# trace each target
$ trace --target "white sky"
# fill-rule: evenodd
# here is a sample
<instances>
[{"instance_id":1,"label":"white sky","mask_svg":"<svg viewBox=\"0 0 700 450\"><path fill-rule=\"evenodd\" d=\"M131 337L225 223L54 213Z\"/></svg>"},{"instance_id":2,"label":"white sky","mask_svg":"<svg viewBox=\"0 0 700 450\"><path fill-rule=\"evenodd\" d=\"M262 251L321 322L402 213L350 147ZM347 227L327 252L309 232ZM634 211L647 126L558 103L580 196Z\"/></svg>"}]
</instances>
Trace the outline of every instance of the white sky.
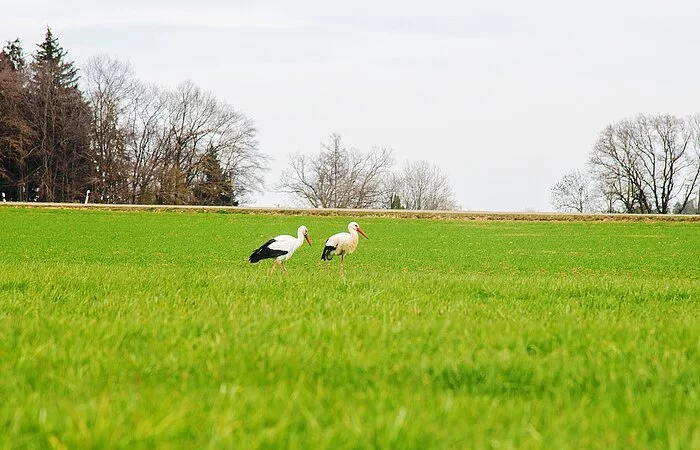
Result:
<instances>
[{"instance_id":1,"label":"white sky","mask_svg":"<svg viewBox=\"0 0 700 450\"><path fill-rule=\"evenodd\" d=\"M75 63L82 64L91 56L102 53L130 62L140 79L171 87L187 78L254 119L259 130L260 149L274 158L266 178L269 191L255 202L260 205L291 204L287 196L270 192L292 153L318 153L320 143L332 132L341 132L346 145L365 151L376 145L393 148L396 161L424 159L434 162L449 174L457 200L463 209L501 211L550 210L550 189L567 170L583 168L596 137L607 124L641 112L685 115L700 112L700 3L695 0L556 0L508 1L434 0L429 2L356 0L342 3L317 0L199 1L162 0L150 1L123 0L117 4L101 5L94 1L0 0L0 40L21 39L27 52L33 52L49 25Z\"/></svg>"}]
</instances>

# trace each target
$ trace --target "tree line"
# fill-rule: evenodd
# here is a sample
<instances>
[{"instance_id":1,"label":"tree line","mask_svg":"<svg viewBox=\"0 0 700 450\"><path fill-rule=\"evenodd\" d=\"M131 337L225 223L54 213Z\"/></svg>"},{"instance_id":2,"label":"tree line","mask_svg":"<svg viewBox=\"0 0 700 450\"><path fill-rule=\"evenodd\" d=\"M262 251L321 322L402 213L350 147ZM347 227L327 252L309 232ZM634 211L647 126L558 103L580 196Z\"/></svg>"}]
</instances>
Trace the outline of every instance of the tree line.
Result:
<instances>
[{"instance_id":1,"label":"tree line","mask_svg":"<svg viewBox=\"0 0 700 450\"><path fill-rule=\"evenodd\" d=\"M262 172L267 168L267 157L258 150L257 131L251 119L189 82L184 82L171 91L137 80L128 64L103 56L93 57L80 73L49 28L45 37L34 54L27 58L18 39L7 44L0 52L0 187L6 200L71 202L80 201L91 191L90 201L107 203L204 204L237 204L262 186Z\"/></svg>"},{"instance_id":2,"label":"tree line","mask_svg":"<svg viewBox=\"0 0 700 450\"><path fill-rule=\"evenodd\" d=\"M251 119L188 81L170 91L138 80L128 64L105 56L94 57L79 71L48 28L45 37L31 57L26 57L19 39L8 43L0 52L0 190L5 201L81 202L89 191L91 202L109 203L237 205L263 189L263 175L270 159L259 150L256 129ZM447 178L438 169L424 162L407 164L403 174L390 173L391 152L385 149L364 154L343 148L339 135L333 135L330 142L316 158L299 156L291 161L280 189L311 207L363 208L372 207L423 209L447 209L454 206Z\"/></svg>"},{"instance_id":3,"label":"tree line","mask_svg":"<svg viewBox=\"0 0 700 450\"><path fill-rule=\"evenodd\" d=\"M263 189L263 174L268 168L269 158L259 150L256 128L252 119L188 81L171 90L138 80L128 64L106 56L94 56L79 70L68 56L49 27L33 55L26 56L19 39L7 43L0 51L0 191L6 201L79 202L89 193L89 201L101 203L236 205L247 201ZM291 195L297 202L312 207L365 208L450 209L456 206L447 177L439 168L424 161L406 163L401 171L391 171L394 162L389 149L375 149L366 153L344 147L339 134L332 134L318 155L293 157L276 188Z\"/></svg>"},{"instance_id":4,"label":"tree line","mask_svg":"<svg viewBox=\"0 0 700 450\"><path fill-rule=\"evenodd\" d=\"M679 117L672 115L641 115L608 125L600 134L590 154L587 168L568 172L552 189L551 201L556 210L576 212L642 213L651 214L686 213L700 213L700 115L689 117Z\"/></svg>"},{"instance_id":5,"label":"tree line","mask_svg":"<svg viewBox=\"0 0 700 450\"><path fill-rule=\"evenodd\" d=\"M278 190L292 195L300 204L317 208L364 208L430 210L449 210L457 207L447 175L437 166L426 161L407 161L399 170L393 170L394 162L391 150L386 148L374 148L367 152L345 147L340 134L333 132L321 146L320 153L313 155L297 154L290 157L288 168L283 173L277 186Z\"/></svg>"}]
</instances>

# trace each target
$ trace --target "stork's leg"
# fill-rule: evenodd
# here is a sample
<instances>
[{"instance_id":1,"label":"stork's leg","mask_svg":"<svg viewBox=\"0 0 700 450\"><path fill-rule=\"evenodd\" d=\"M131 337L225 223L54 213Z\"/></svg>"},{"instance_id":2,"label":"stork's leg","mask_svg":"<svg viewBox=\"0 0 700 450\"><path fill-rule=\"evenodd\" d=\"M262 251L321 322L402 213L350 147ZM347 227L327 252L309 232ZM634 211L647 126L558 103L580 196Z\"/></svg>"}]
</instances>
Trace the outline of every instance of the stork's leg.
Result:
<instances>
[{"instance_id":1,"label":"stork's leg","mask_svg":"<svg viewBox=\"0 0 700 450\"><path fill-rule=\"evenodd\" d=\"M288 273L284 260L281 262L283 270L285 274L289 274Z\"/></svg>"},{"instance_id":2,"label":"stork's leg","mask_svg":"<svg viewBox=\"0 0 700 450\"><path fill-rule=\"evenodd\" d=\"M343 267L344 259L344 255L341 255L340 268L340 273L343 274L344 272Z\"/></svg>"},{"instance_id":3,"label":"stork's leg","mask_svg":"<svg viewBox=\"0 0 700 450\"><path fill-rule=\"evenodd\" d=\"M274 272L279 261L275 260L274 259L272 267L269 273L269 275L272 275Z\"/></svg>"}]
</instances>

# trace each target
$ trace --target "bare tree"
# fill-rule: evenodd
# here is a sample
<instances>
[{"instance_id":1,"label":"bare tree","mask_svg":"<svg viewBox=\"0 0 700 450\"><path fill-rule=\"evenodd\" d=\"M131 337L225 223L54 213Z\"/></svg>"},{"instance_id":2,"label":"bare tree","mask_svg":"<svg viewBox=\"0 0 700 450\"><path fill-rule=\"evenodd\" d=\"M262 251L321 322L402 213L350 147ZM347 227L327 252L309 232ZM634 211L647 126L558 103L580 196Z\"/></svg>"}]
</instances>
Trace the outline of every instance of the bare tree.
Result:
<instances>
[{"instance_id":1,"label":"bare tree","mask_svg":"<svg viewBox=\"0 0 700 450\"><path fill-rule=\"evenodd\" d=\"M159 176L160 184L157 193L158 201L164 203L190 203L194 200L193 187L202 173L203 163L209 154L214 153L231 181L231 192L238 196L237 201L243 201L247 195L259 189L262 184L260 173L267 168L267 158L258 149L258 144L255 136L257 132L251 120L225 103L219 101L210 94L201 90L190 82L184 82L167 95L167 145Z\"/></svg>"},{"instance_id":2,"label":"bare tree","mask_svg":"<svg viewBox=\"0 0 700 450\"><path fill-rule=\"evenodd\" d=\"M251 194L262 189L262 172L267 169L268 158L259 151L253 120L189 82L182 83L175 90L167 91L138 82L128 64L103 56L93 57L83 69L85 76L80 78L76 67L48 28L30 64L26 64L19 39L0 49L0 187L10 195L10 199L60 201L83 200L87 188L98 195L92 197L104 202L163 203L226 202L236 204L249 200Z\"/></svg>"},{"instance_id":3,"label":"bare tree","mask_svg":"<svg viewBox=\"0 0 700 450\"><path fill-rule=\"evenodd\" d=\"M551 203L555 210L566 212L577 212L582 213L595 211L598 206L597 197L591 180L587 174L580 170L575 170L564 175L560 181L552 188L551 195Z\"/></svg>"},{"instance_id":4,"label":"bare tree","mask_svg":"<svg viewBox=\"0 0 700 450\"><path fill-rule=\"evenodd\" d=\"M282 173L282 182L276 187L282 192L288 193L298 200L316 208L360 208L379 207L383 202L383 181L393 163L390 150L385 148L375 148L366 154L354 149L348 149L343 146L341 136L335 133L330 135L328 141L321 144L321 152L314 157L298 154L290 158L290 167Z\"/></svg>"},{"instance_id":5,"label":"bare tree","mask_svg":"<svg viewBox=\"0 0 700 450\"><path fill-rule=\"evenodd\" d=\"M653 116L640 115L633 119L628 119L609 126L602 132L591 155L590 161L596 177L603 187L603 192L621 206L624 212L655 213L665 214L671 212L672 201L680 197L680 211L684 208L698 184L698 174L693 161L693 134L688 121L671 115Z\"/></svg>"},{"instance_id":6,"label":"bare tree","mask_svg":"<svg viewBox=\"0 0 700 450\"><path fill-rule=\"evenodd\" d=\"M92 110L91 145L92 156L95 167L95 175L92 185L98 201L107 203L124 202L128 197L128 190L127 186L129 163L126 147L126 134L124 119L131 102L135 98L134 93L138 86L131 67L127 64L100 54L90 59L83 69L83 88Z\"/></svg>"},{"instance_id":7,"label":"bare tree","mask_svg":"<svg viewBox=\"0 0 700 450\"><path fill-rule=\"evenodd\" d=\"M412 161L405 164L402 170L392 181L394 193L389 194L393 203L397 202L396 195L401 206L406 209L421 210L449 210L457 207L447 175L436 165L424 161Z\"/></svg>"},{"instance_id":8,"label":"bare tree","mask_svg":"<svg viewBox=\"0 0 700 450\"><path fill-rule=\"evenodd\" d=\"M261 192L263 188L263 182L262 173L268 170L269 158L258 150L258 142L256 137L257 131L251 119L239 113L227 104L222 104L220 113L224 116L224 124L219 131L219 138L215 145L212 144L209 148L215 150L224 175L228 178L231 189L231 195L236 204L241 203L246 203L255 192Z\"/></svg>"},{"instance_id":9,"label":"bare tree","mask_svg":"<svg viewBox=\"0 0 700 450\"><path fill-rule=\"evenodd\" d=\"M16 39L0 49L0 190L7 195L6 199L23 201L27 200L27 183L30 176L30 161L34 137L34 132L28 119L26 87L28 83L28 76L22 47L20 41Z\"/></svg>"},{"instance_id":10,"label":"bare tree","mask_svg":"<svg viewBox=\"0 0 700 450\"><path fill-rule=\"evenodd\" d=\"M127 203L155 203L155 195L158 182L158 174L168 146L166 122L167 98L166 93L157 87L139 83L132 93L132 97L128 104L124 119L125 149L129 161L127 185Z\"/></svg>"},{"instance_id":11,"label":"bare tree","mask_svg":"<svg viewBox=\"0 0 700 450\"><path fill-rule=\"evenodd\" d=\"M683 203L679 202L678 208L678 212L684 212L687 206L695 206L694 211L688 211L692 213L700 214L700 113L688 118L689 126L692 134L690 158L691 162L690 165L689 174L686 178L682 190L682 197Z\"/></svg>"},{"instance_id":12,"label":"bare tree","mask_svg":"<svg viewBox=\"0 0 700 450\"><path fill-rule=\"evenodd\" d=\"M267 168L268 158L259 151L255 128L252 120L190 82L184 82L172 91L166 91L154 86L142 83L135 79L128 65L105 57L98 57L91 60L86 67L87 79L85 86L94 109L92 143L96 175L95 185L102 201L125 201L131 203L172 203L176 204L204 202L210 203L218 199L228 199L227 204L238 204L249 200L251 194L262 190L262 174ZM217 195L210 193L214 186L225 191Z\"/></svg>"}]
</instances>

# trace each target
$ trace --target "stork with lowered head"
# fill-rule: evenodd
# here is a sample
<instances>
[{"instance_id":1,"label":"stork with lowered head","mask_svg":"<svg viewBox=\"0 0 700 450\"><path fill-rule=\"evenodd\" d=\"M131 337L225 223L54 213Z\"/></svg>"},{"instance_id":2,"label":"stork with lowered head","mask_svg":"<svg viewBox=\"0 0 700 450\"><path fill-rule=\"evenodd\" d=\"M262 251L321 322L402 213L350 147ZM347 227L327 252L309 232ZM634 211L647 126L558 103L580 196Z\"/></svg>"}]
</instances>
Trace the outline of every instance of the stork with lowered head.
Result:
<instances>
[{"instance_id":1,"label":"stork with lowered head","mask_svg":"<svg viewBox=\"0 0 700 450\"><path fill-rule=\"evenodd\" d=\"M298 233L296 238L289 235L281 235L271 239L266 242L252 253L249 258L250 263L256 263L263 259L274 259L273 265L269 274L273 273L277 265L281 263L284 273L288 273L285 265L285 261L289 260L297 249L303 245L304 239L311 246L310 240L307 227L303 225L298 228Z\"/></svg>"}]
</instances>

